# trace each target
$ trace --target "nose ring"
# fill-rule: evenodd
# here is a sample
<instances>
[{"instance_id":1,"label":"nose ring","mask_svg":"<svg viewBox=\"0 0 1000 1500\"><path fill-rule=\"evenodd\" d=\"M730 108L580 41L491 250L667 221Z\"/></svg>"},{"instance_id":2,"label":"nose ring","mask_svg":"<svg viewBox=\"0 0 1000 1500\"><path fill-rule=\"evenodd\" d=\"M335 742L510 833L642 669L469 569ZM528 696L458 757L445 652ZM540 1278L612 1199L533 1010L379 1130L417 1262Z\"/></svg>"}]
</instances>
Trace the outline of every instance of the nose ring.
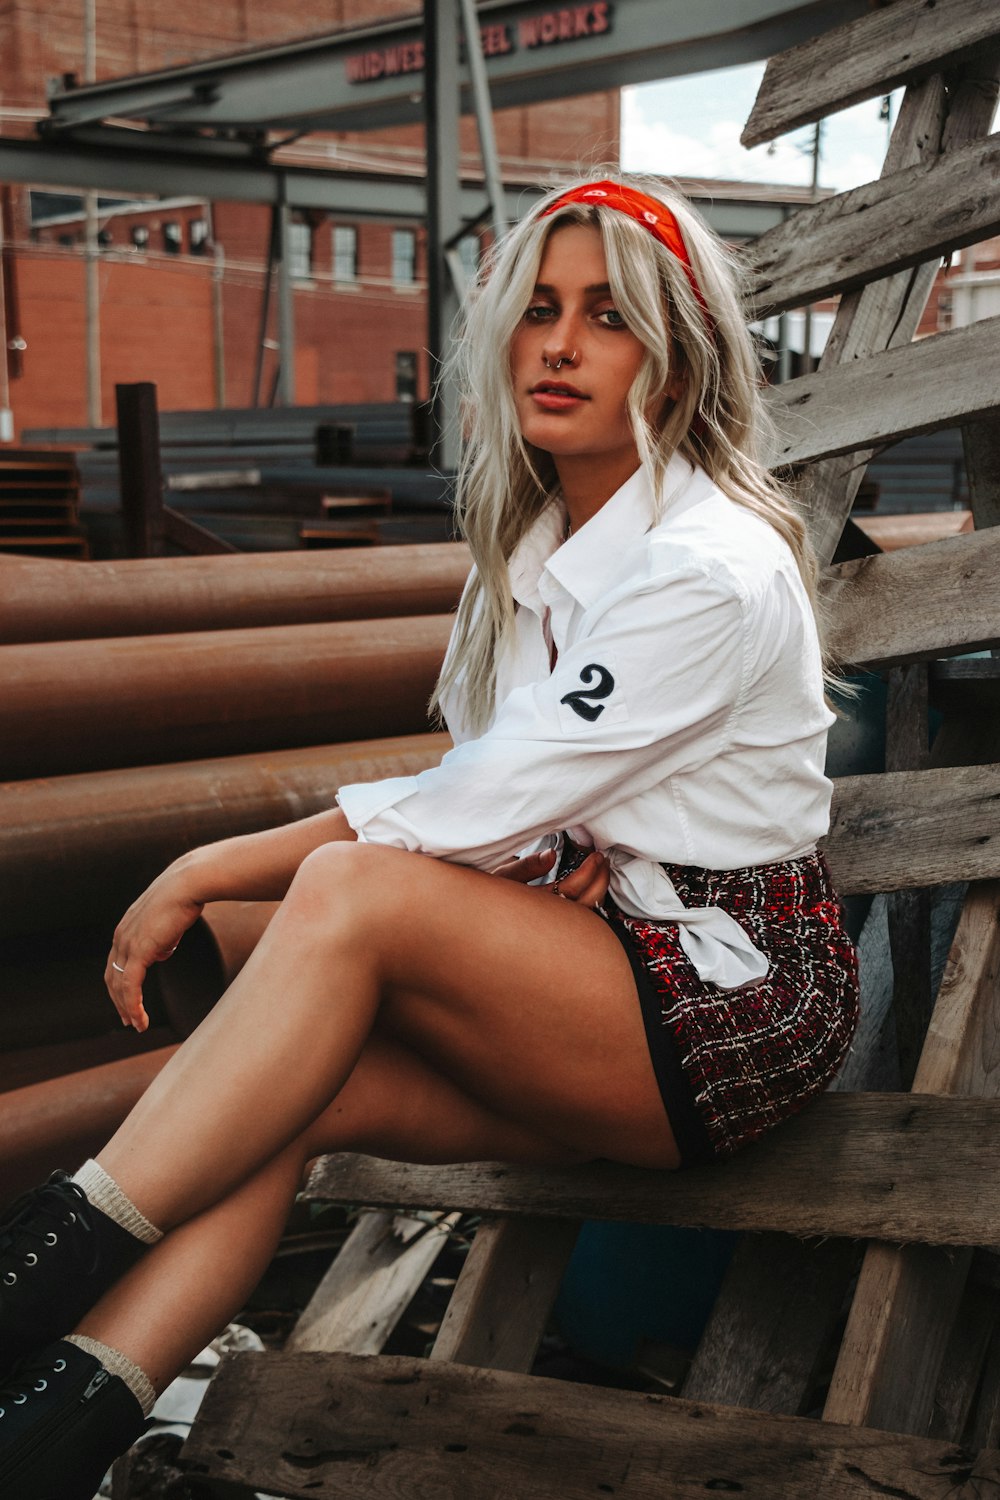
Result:
<instances>
[{"instance_id":1,"label":"nose ring","mask_svg":"<svg viewBox=\"0 0 1000 1500\"><path fill-rule=\"evenodd\" d=\"M570 366L574 366L577 356L577 351L574 350L572 354L568 356L562 355L558 358L554 365L550 362L547 356L543 354L543 362L546 367L558 371L564 363Z\"/></svg>"}]
</instances>

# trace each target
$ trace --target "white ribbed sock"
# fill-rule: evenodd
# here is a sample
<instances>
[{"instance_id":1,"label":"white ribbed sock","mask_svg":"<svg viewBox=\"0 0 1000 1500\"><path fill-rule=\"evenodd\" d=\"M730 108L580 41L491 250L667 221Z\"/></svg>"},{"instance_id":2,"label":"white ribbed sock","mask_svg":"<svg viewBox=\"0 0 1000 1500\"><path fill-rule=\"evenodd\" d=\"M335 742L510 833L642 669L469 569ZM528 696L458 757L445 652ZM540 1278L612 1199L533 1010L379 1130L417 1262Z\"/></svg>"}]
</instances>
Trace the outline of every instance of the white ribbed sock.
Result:
<instances>
[{"instance_id":1,"label":"white ribbed sock","mask_svg":"<svg viewBox=\"0 0 1000 1500\"><path fill-rule=\"evenodd\" d=\"M127 1385L142 1409L144 1417L149 1417L158 1395L148 1377L143 1370L119 1351L99 1341L86 1336L71 1334L66 1340L98 1359L110 1375L117 1376Z\"/></svg>"},{"instance_id":2,"label":"white ribbed sock","mask_svg":"<svg viewBox=\"0 0 1000 1500\"><path fill-rule=\"evenodd\" d=\"M163 1232L155 1227L136 1207L118 1185L95 1160L91 1159L84 1163L72 1179L85 1193L90 1203L146 1245L153 1245L162 1238Z\"/></svg>"}]
</instances>

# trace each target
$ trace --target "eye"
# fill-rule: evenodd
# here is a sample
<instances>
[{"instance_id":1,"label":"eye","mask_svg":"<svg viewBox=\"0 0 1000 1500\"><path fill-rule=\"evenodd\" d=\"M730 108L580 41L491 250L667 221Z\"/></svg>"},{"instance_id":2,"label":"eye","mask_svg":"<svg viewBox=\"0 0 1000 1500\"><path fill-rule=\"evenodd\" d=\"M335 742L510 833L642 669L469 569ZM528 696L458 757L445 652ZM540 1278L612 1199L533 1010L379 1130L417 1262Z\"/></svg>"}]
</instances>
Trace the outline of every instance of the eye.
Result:
<instances>
[{"instance_id":1,"label":"eye","mask_svg":"<svg viewBox=\"0 0 1000 1500\"><path fill-rule=\"evenodd\" d=\"M554 315L554 309L546 304L537 303L529 306L524 313L524 321L531 323L539 323L547 321Z\"/></svg>"},{"instance_id":2,"label":"eye","mask_svg":"<svg viewBox=\"0 0 1000 1500\"><path fill-rule=\"evenodd\" d=\"M609 307L601 310L596 315L598 320L602 321L604 326L613 329L623 329L628 328L625 320L617 309L613 307Z\"/></svg>"}]
</instances>

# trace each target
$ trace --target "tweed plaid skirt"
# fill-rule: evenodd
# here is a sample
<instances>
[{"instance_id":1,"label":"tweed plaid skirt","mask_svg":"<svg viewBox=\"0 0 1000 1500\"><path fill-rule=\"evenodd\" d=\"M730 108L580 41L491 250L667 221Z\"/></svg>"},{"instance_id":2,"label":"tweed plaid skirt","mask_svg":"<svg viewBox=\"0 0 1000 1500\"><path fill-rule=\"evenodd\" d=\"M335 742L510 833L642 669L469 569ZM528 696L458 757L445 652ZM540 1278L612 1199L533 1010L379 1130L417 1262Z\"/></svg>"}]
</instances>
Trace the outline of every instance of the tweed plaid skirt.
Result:
<instances>
[{"instance_id":1,"label":"tweed plaid skirt","mask_svg":"<svg viewBox=\"0 0 1000 1500\"><path fill-rule=\"evenodd\" d=\"M701 980L680 945L677 926L638 919L621 912L609 897L604 907L607 920L626 951L634 973L654 1069L683 1165L727 1157L800 1109L831 1082L846 1056L858 1019L858 975L856 951L843 926L843 913L822 855L817 852L792 861L724 871L664 865L685 906L721 905L745 930L770 963L764 980L729 991Z\"/></svg>"}]
</instances>

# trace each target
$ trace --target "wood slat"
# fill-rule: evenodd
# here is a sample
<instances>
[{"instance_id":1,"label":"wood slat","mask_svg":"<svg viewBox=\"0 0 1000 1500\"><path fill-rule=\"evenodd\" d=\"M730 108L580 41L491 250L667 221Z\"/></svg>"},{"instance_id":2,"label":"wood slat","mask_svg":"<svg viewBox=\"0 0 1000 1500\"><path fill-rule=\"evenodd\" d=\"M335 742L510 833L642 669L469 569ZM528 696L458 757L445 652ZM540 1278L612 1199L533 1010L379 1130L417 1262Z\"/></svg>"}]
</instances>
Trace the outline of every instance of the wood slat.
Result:
<instances>
[{"instance_id":1,"label":"wood slat","mask_svg":"<svg viewBox=\"0 0 1000 1500\"><path fill-rule=\"evenodd\" d=\"M841 895L867 894L1000 876L1000 765L966 766L840 778L835 784L831 826L824 847Z\"/></svg>"},{"instance_id":2,"label":"wood slat","mask_svg":"<svg viewBox=\"0 0 1000 1500\"><path fill-rule=\"evenodd\" d=\"M974 55L1000 35L1000 11L983 0L896 0L891 6L883 7L770 58L755 104L741 138L743 146L754 146L858 102L883 94L929 73L949 69Z\"/></svg>"},{"instance_id":3,"label":"wood slat","mask_svg":"<svg viewBox=\"0 0 1000 1500\"><path fill-rule=\"evenodd\" d=\"M768 459L772 468L796 465L899 441L904 437L977 420L1000 407L1000 317L874 354L871 358L833 366L769 389L768 404L779 435Z\"/></svg>"},{"instance_id":4,"label":"wood slat","mask_svg":"<svg viewBox=\"0 0 1000 1500\"><path fill-rule=\"evenodd\" d=\"M531 1219L487 1219L480 1226L453 1293L431 1354L431 1359L525 1373L530 1370L580 1228L574 1221Z\"/></svg>"},{"instance_id":5,"label":"wood slat","mask_svg":"<svg viewBox=\"0 0 1000 1500\"><path fill-rule=\"evenodd\" d=\"M922 1245L892 1246L874 1243L866 1253L824 1411L827 1420L858 1423L916 1433L927 1431L940 1369L968 1274L971 1251L955 1256ZM1000 968L1000 886L996 882L970 888L952 947L914 1081L919 1094L997 1096L1000 1092L1000 1051L997 1044L995 1005Z\"/></svg>"},{"instance_id":6,"label":"wood slat","mask_svg":"<svg viewBox=\"0 0 1000 1500\"><path fill-rule=\"evenodd\" d=\"M890 1494L912 1500L985 1500L1000 1483L1000 1452L965 1452L954 1445L823 1423L764 1415L681 1400L404 1358L256 1354L235 1356L224 1363L210 1385L183 1456L197 1474L305 1500L321 1494L348 1500L433 1496L438 1500L589 1500L605 1494L628 1500L682 1500L710 1492L738 1492L749 1500L866 1500Z\"/></svg>"},{"instance_id":7,"label":"wood slat","mask_svg":"<svg viewBox=\"0 0 1000 1500\"><path fill-rule=\"evenodd\" d=\"M939 74L907 88L890 141L882 177L959 147L989 131L998 92L996 55L972 65L948 89ZM899 272L842 297L820 364L821 369L862 359L887 348L907 344L914 337L937 273L936 259L908 271ZM818 555L824 563L832 559L871 454L826 459L812 468L809 475L809 531Z\"/></svg>"},{"instance_id":8,"label":"wood slat","mask_svg":"<svg viewBox=\"0 0 1000 1500\"><path fill-rule=\"evenodd\" d=\"M825 571L820 588L829 616L827 646L838 663L873 670L1000 645L1000 533L1000 529L972 533L839 564Z\"/></svg>"},{"instance_id":9,"label":"wood slat","mask_svg":"<svg viewBox=\"0 0 1000 1500\"><path fill-rule=\"evenodd\" d=\"M395 1214L371 1210L363 1212L297 1321L284 1347L291 1351L334 1351L368 1354L379 1353L444 1248L459 1216L446 1214L430 1227L405 1221L411 1231L407 1238L399 1234Z\"/></svg>"},{"instance_id":10,"label":"wood slat","mask_svg":"<svg viewBox=\"0 0 1000 1500\"><path fill-rule=\"evenodd\" d=\"M1000 230L1000 136L993 135L940 157L909 167L796 212L755 241L747 251L753 314L760 319L787 308L800 307L836 292L842 292L992 236Z\"/></svg>"},{"instance_id":11,"label":"wood slat","mask_svg":"<svg viewBox=\"0 0 1000 1500\"><path fill-rule=\"evenodd\" d=\"M305 1196L318 1200L409 1207L428 1205L492 1214L515 1213L561 1218L601 1217L609 1220L792 1233L804 1237L826 1234L934 1244L991 1244L1000 1242L1000 1199L995 1188L995 1162L1000 1143L1000 1102L897 1094L828 1094L814 1101L806 1112L728 1162L669 1175L598 1162L570 1170L538 1172L497 1163L425 1167L346 1155L323 1157L310 1176Z\"/></svg>"}]
</instances>

